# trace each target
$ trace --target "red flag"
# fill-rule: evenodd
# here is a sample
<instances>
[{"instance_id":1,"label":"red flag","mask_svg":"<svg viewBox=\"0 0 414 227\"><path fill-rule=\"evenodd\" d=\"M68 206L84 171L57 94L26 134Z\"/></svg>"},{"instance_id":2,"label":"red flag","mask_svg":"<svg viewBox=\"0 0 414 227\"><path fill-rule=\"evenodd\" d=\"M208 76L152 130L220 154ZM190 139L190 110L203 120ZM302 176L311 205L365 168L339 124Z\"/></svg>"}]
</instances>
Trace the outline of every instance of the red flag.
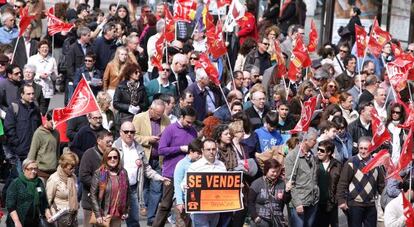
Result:
<instances>
[{"instance_id":1,"label":"red flag","mask_svg":"<svg viewBox=\"0 0 414 227\"><path fill-rule=\"evenodd\" d=\"M413 135L412 130L413 132L413 127L411 127L408 134L407 139L405 140L401 150L401 154L395 170L395 171L388 176L387 177L387 178L395 176L399 174L399 172L403 170L404 168L408 166L412 159L413 145Z\"/></svg>"},{"instance_id":2,"label":"red flag","mask_svg":"<svg viewBox=\"0 0 414 227\"><path fill-rule=\"evenodd\" d=\"M390 84L393 86L394 90L398 93L406 88L407 84L408 70L412 67L411 64L412 64L409 60L405 60L401 58L398 58L392 62L388 63L388 70L389 74L388 76Z\"/></svg>"},{"instance_id":3,"label":"red flag","mask_svg":"<svg viewBox=\"0 0 414 227\"><path fill-rule=\"evenodd\" d=\"M100 109L92 92L85 78L82 78L76 88L74 92L72 97L66 107L62 108L55 108L53 112L53 120L55 127L60 124L70 119L90 113L95 111L99 111Z\"/></svg>"},{"instance_id":4,"label":"red flag","mask_svg":"<svg viewBox=\"0 0 414 227\"><path fill-rule=\"evenodd\" d=\"M401 192L403 203L403 213L406 218L406 226L409 227L414 227L414 210L411 203L408 200L405 196L404 192L402 190Z\"/></svg>"},{"instance_id":5,"label":"red flag","mask_svg":"<svg viewBox=\"0 0 414 227\"><path fill-rule=\"evenodd\" d=\"M199 59L196 63L195 67L196 69L200 68L204 69L209 78L215 85L220 86L219 74L217 69L211 62L207 54L203 53L199 55Z\"/></svg>"},{"instance_id":6,"label":"red flag","mask_svg":"<svg viewBox=\"0 0 414 227\"><path fill-rule=\"evenodd\" d=\"M280 41L277 39L275 39L275 45L274 43L276 55L277 71L276 78L280 78L284 77L287 73L286 62L284 57L282 53L282 51L280 45Z\"/></svg>"},{"instance_id":7,"label":"red flag","mask_svg":"<svg viewBox=\"0 0 414 227\"><path fill-rule=\"evenodd\" d=\"M311 52L311 53L316 51L318 44L318 36L317 29L315 23L312 18L311 25L311 30L309 34L309 43L307 47L308 51Z\"/></svg>"},{"instance_id":8,"label":"red flag","mask_svg":"<svg viewBox=\"0 0 414 227\"><path fill-rule=\"evenodd\" d=\"M299 36L296 40L296 44L292 51L292 54L290 60L291 61L289 66L288 77L291 81L296 81L297 77L297 76L301 71L304 68L311 66L311 60L306 48L303 42L303 39Z\"/></svg>"},{"instance_id":9,"label":"red flag","mask_svg":"<svg viewBox=\"0 0 414 227\"><path fill-rule=\"evenodd\" d=\"M294 129L290 130L290 134L294 134L300 132L305 132L308 130L313 114L315 110L317 100L317 96L314 96L309 99L310 100L305 101L301 111L301 118L297 124Z\"/></svg>"},{"instance_id":10,"label":"red flag","mask_svg":"<svg viewBox=\"0 0 414 227\"><path fill-rule=\"evenodd\" d=\"M227 48L223 39L221 22L219 22L216 27L214 27L206 32L208 50L213 57L214 58L218 58L221 56L225 55L227 52Z\"/></svg>"},{"instance_id":11,"label":"red flag","mask_svg":"<svg viewBox=\"0 0 414 227\"><path fill-rule=\"evenodd\" d=\"M398 44L397 44L393 42L391 42L391 47L395 57L399 57L403 52L404 54L404 52L401 47L400 43L398 41Z\"/></svg>"},{"instance_id":12,"label":"red flag","mask_svg":"<svg viewBox=\"0 0 414 227\"><path fill-rule=\"evenodd\" d=\"M18 36L21 37L27 28L30 24L33 19L34 19L35 15L29 15L28 8L26 7L20 9L20 17L19 28L19 32Z\"/></svg>"},{"instance_id":13,"label":"red flag","mask_svg":"<svg viewBox=\"0 0 414 227\"><path fill-rule=\"evenodd\" d=\"M372 128L373 137L371 141L371 144L369 148L368 152L372 152L373 151L379 147L385 142L391 140L391 136L389 132L384 123L379 117L377 112L375 108L372 108L371 116L372 118L371 122Z\"/></svg>"},{"instance_id":14,"label":"red flag","mask_svg":"<svg viewBox=\"0 0 414 227\"><path fill-rule=\"evenodd\" d=\"M48 18L48 22L47 24L48 28L48 32L50 36L52 36L60 32L69 32L73 27L74 29L74 24L70 23L66 23L58 18L54 15L54 7L51 7L46 14L46 15Z\"/></svg>"},{"instance_id":15,"label":"red flag","mask_svg":"<svg viewBox=\"0 0 414 227\"><path fill-rule=\"evenodd\" d=\"M367 46L366 37L367 39L367 33L364 28L356 24L355 25L355 31L356 43L357 53L357 57L362 58L364 57L365 51L365 50Z\"/></svg>"},{"instance_id":16,"label":"red flag","mask_svg":"<svg viewBox=\"0 0 414 227\"><path fill-rule=\"evenodd\" d=\"M412 105L411 104L408 108L405 103L403 104L402 104L403 102L399 99L397 99L397 102L399 102L403 105L405 110L406 110L406 116L408 116L404 123L402 124L398 124L398 127L401 128L407 129L413 127L414 125L414 106Z\"/></svg>"},{"instance_id":17,"label":"red flag","mask_svg":"<svg viewBox=\"0 0 414 227\"><path fill-rule=\"evenodd\" d=\"M151 57L151 62L153 66L157 67L159 71L162 69L162 65L163 51L164 49L165 37L163 33L156 42L156 50L155 54Z\"/></svg>"},{"instance_id":18,"label":"red flag","mask_svg":"<svg viewBox=\"0 0 414 227\"><path fill-rule=\"evenodd\" d=\"M362 173L366 174L367 173L373 169L379 166L384 165L390 160L390 155L388 151L389 150L384 149L380 151L367 163L367 165L362 169Z\"/></svg>"},{"instance_id":19,"label":"red flag","mask_svg":"<svg viewBox=\"0 0 414 227\"><path fill-rule=\"evenodd\" d=\"M190 22L194 19L197 6L196 2L192 0L179 0L174 2L174 20L179 21L183 21Z\"/></svg>"},{"instance_id":20,"label":"red flag","mask_svg":"<svg viewBox=\"0 0 414 227\"><path fill-rule=\"evenodd\" d=\"M217 2L217 8L220 8L227 5L230 5L232 1L230 0L219 0L215 1Z\"/></svg>"},{"instance_id":21,"label":"red flag","mask_svg":"<svg viewBox=\"0 0 414 227\"><path fill-rule=\"evenodd\" d=\"M376 19L374 19L374 23L371 30L371 34L369 40L368 45L370 49L372 54L377 57L379 56L382 51L383 46L388 42L390 41L392 37L391 36L387 31L382 30L378 23Z\"/></svg>"},{"instance_id":22,"label":"red flag","mask_svg":"<svg viewBox=\"0 0 414 227\"><path fill-rule=\"evenodd\" d=\"M165 14L165 28L164 35L165 33L165 38L168 42L172 42L175 38L175 22L171 13L169 10L168 5L165 4L164 8Z\"/></svg>"}]
</instances>

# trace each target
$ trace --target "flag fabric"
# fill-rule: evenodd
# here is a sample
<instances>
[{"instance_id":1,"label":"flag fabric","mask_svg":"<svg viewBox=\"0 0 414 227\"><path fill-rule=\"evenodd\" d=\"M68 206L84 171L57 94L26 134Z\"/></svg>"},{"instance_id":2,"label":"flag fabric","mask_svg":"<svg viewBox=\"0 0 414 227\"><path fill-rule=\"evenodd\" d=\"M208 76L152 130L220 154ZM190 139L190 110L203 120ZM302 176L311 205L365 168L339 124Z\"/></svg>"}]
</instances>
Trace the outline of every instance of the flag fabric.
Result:
<instances>
[{"instance_id":1,"label":"flag fabric","mask_svg":"<svg viewBox=\"0 0 414 227\"><path fill-rule=\"evenodd\" d=\"M217 6L218 9L224 6L229 5L230 5L232 1L230 0L216 0Z\"/></svg>"},{"instance_id":2,"label":"flag fabric","mask_svg":"<svg viewBox=\"0 0 414 227\"><path fill-rule=\"evenodd\" d=\"M207 41L207 45L209 53L216 59L226 54L227 52L227 48L223 39L221 22L218 22L216 27L213 23L213 25L206 33ZM212 26L207 24L206 27Z\"/></svg>"},{"instance_id":3,"label":"flag fabric","mask_svg":"<svg viewBox=\"0 0 414 227\"><path fill-rule=\"evenodd\" d=\"M362 170L362 173L366 174L373 169L377 167L382 165L386 165L390 159L390 153L385 149L384 149L375 154L375 155L367 164Z\"/></svg>"},{"instance_id":4,"label":"flag fabric","mask_svg":"<svg viewBox=\"0 0 414 227\"><path fill-rule=\"evenodd\" d=\"M292 51L288 73L288 77L291 81L295 81L297 80L297 76L301 71L304 68L311 66L311 60L306 48L303 42L303 39L299 36L296 41L296 44Z\"/></svg>"},{"instance_id":5,"label":"flag fabric","mask_svg":"<svg viewBox=\"0 0 414 227\"><path fill-rule=\"evenodd\" d=\"M309 42L307 48L310 53L315 52L317 48L318 44L318 35L316 26L314 21L312 18L311 25L311 29L309 35Z\"/></svg>"},{"instance_id":6,"label":"flag fabric","mask_svg":"<svg viewBox=\"0 0 414 227\"><path fill-rule=\"evenodd\" d=\"M175 38L175 22L173 17L169 9L167 4L166 3L164 7L165 15L165 28L164 32L165 38L168 42L172 42Z\"/></svg>"},{"instance_id":7,"label":"flag fabric","mask_svg":"<svg viewBox=\"0 0 414 227\"><path fill-rule=\"evenodd\" d=\"M190 22L194 20L197 6L197 4L195 1L191 0L176 0L174 4L174 20L177 21L183 21Z\"/></svg>"},{"instance_id":8,"label":"flag fabric","mask_svg":"<svg viewBox=\"0 0 414 227\"><path fill-rule=\"evenodd\" d=\"M404 52L401 47L401 45L398 41L398 43L391 42L391 44L392 52L393 52L395 57L399 57L400 55L404 53Z\"/></svg>"},{"instance_id":9,"label":"flag fabric","mask_svg":"<svg viewBox=\"0 0 414 227\"><path fill-rule=\"evenodd\" d=\"M367 33L364 28L356 24L355 25L355 31L356 43L357 53L357 57L362 58L364 57L366 48L367 46L366 37L367 39Z\"/></svg>"},{"instance_id":10,"label":"flag fabric","mask_svg":"<svg viewBox=\"0 0 414 227\"><path fill-rule=\"evenodd\" d=\"M55 108L53 112L53 121L55 127L70 119L90 113L96 111L100 111L99 105L97 103L93 93L90 88L85 78L83 77L78 84L74 92L72 97L66 107L62 108Z\"/></svg>"},{"instance_id":11,"label":"flag fabric","mask_svg":"<svg viewBox=\"0 0 414 227\"><path fill-rule=\"evenodd\" d=\"M411 59L404 56L404 54L402 54L393 61L387 64L388 68L389 75L388 76L390 84L391 84L396 92L399 92L406 88L407 84L407 80L410 73L410 71L413 67L414 63L414 59Z\"/></svg>"},{"instance_id":12,"label":"flag fabric","mask_svg":"<svg viewBox=\"0 0 414 227\"><path fill-rule=\"evenodd\" d=\"M399 172L406 168L412 160L412 153L414 144L413 143L413 127L411 127L409 131L408 135L402 146L401 151L400 157L395 169L395 171L387 176L387 178L393 177L399 175Z\"/></svg>"},{"instance_id":13,"label":"flag fabric","mask_svg":"<svg viewBox=\"0 0 414 227\"><path fill-rule=\"evenodd\" d=\"M372 27L371 32L369 39L368 46L370 48L371 52L374 56L378 57L382 51L383 46L392 39L391 35L386 31L382 30L382 28L378 25L378 21L374 18L374 23Z\"/></svg>"},{"instance_id":14,"label":"flag fabric","mask_svg":"<svg viewBox=\"0 0 414 227\"><path fill-rule=\"evenodd\" d=\"M204 70L209 77L209 78L215 85L220 86L219 73L217 69L212 63L206 53L201 53L199 56L199 60L196 62L195 67L197 69L201 68L204 69Z\"/></svg>"},{"instance_id":15,"label":"flag fabric","mask_svg":"<svg viewBox=\"0 0 414 227\"><path fill-rule=\"evenodd\" d=\"M371 119L372 131L373 137L372 138L370 148L369 146L368 152L372 152L373 151L379 147L384 143L387 141L391 141L391 137L390 133L385 125L385 123L380 119L378 114L375 108L372 108L371 116L372 120Z\"/></svg>"},{"instance_id":16,"label":"flag fabric","mask_svg":"<svg viewBox=\"0 0 414 227\"><path fill-rule=\"evenodd\" d=\"M294 134L300 132L306 132L308 129L311 122L312 117L316 107L317 97L318 96L314 96L309 99L310 100L305 101L301 111L301 118L297 124L294 129L290 130L290 134Z\"/></svg>"},{"instance_id":17,"label":"flag fabric","mask_svg":"<svg viewBox=\"0 0 414 227\"><path fill-rule=\"evenodd\" d=\"M274 43L276 59L277 69L276 78L284 78L287 73L286 62L281 49L280 45L280 41L277 39L275 39Z\"/></svg>"},{"instance_id":18,"label":"flag fabric","mask_svg":"<svg viewBox=\"0 0 414 227\"><path fill-rule=\"evenodd\" d=\"M25 8L21 8L19 12L20 14L19 31L18 37L21 37L24 33L27 28L30 24L31 22L35 17L35 15L29 15L28 9L26 6Z\"/></svg>"},{"instance_id":19,"label":"flag fabric","mask_svg":"<svg viewBox=\"0 0 414 227\"><path fill-rule=\"evenodd\" d=\"M66 23L58 18L54 15L54 7L51 7L46 14L46 15L48 18L47 26L49 35L52 36L60 32L68 32L75 27L73 23Z\"/></svg>"},{"instance_id":20,"label":"flag fabric","mask_svg":"<svg viewBox=\"0 0 414 227\"><path fill-rule=\"evenodd\" d=\"M414 106L412 105L411 104L408 108L406 104L402 104L403 103L400 99L397 99L398 104L399 103L401 103L403 106L406 111L406 114L407 118L403 124L398 124L398 127L401 128L408 129L412 127L414 127Z\"/></svg>"},{"instance_id":21,"label":"flag fabric","mask_svg":"<svg viewBox=\"0 0 414 227\"><path fill-rule=\"evenodd\" d=\"M232 1L229 7L228 14L225 21L224 26L225 30L228 31L232 31L234 26L236 26L237 25L237 21L244 17L245 12L246 14L246 9L242 3L241 4L240 0L232 0Z\"/></svg>"},{"instance_id":22,"label":"flag fabric","mask_svg":"<svg viewBox=\"0 0 414 227\"><path fill-rule=\"evenodd\" d=\"M406 227L414 227L414 210L411 203L408 200L405 196L403 191L401 191L402 198L403 202L403 213L406 219Z\"/></svg>"},{"instance_id":23,"label":"flag fabric","mask_svg":"<svg viewBox=\"0 0 414 227\"><path fill-rule=\"evenodd\" d=\"M156 50L154 55L151 58L151 62L153 66L158 68L159 72L162 68L162 62L164 46L165 40L166 40L164 34L162 34L156 42L155 45L156 46L155 50Z\"/></svg>"}]
</instances>

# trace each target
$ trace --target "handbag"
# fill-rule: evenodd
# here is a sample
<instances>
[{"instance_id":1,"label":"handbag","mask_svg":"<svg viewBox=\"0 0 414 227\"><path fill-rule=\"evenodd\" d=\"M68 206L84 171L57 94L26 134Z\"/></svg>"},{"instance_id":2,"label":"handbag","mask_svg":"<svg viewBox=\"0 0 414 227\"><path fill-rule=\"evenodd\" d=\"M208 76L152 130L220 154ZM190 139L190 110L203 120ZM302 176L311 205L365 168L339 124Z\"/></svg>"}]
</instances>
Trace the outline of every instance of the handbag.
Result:
<instances>
[{"instance_id":1,"label":"handbag","mask_svg":"<svg viewBox=\"0 0 414 227\"><path fill-rule=\"evenodd\" d=\"M98 225L96 217L94 212L92 211L91 217L89 223L92 224L99 226L108 227L110 226L110 224L113 213L108 215L103 218L103 223ZM116 197L114 206L116 207L117 205L120 191L118 189L117 195Z\"/></svg>"}]
</instances>

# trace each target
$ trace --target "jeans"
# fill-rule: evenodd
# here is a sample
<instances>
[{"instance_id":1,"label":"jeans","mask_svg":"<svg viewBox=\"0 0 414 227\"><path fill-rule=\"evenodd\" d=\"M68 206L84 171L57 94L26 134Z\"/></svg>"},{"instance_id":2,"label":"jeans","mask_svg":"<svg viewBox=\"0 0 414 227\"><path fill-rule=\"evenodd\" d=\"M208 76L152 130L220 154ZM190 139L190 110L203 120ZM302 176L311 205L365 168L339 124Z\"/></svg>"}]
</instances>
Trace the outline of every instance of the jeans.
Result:
<instances>
[{"instance_id":1,"label":"jeans","mask_svg":"<svg viewBox=\"0 0 414 227\"><path fill-rule=\"evenodd\" d=\"M198 227L216 227L219 221L220 215L219 213L214 213L210 214L192 214L191 217L193 222L193 226Z\"/></svg>"},{"instance_id":2,"label":"jeans","mask_svg":"<svg viewBox=\"0 0 414 227\"><path fill-rule=\"evenodd\" d=\"M159 203L161 199L162 193L162 182L160 181L156 181L151 179L145 178L144 192L145 204L147 208L147 223L148 223L152 224L154 220L158 206ZM151 159L149 161L150 166L158 173L161 174L161 168L159 164L159 160Z\"/></svg>"},{"instance_id":3,"label":"jeans","mask_svg":"<svg viewBox=\"0 0 414 227\"><path fill-rule=\"evenodd\" d=\"M317 205L312 205L314 206L304 206L304 211L301 215L296 212L296 208L290 208L291 212L291 227L312 227L315 220L317 209Z\"/></svg>"},{"instance_id":4,"label":"jeans","mask_svg":"<svg viewBox=\"0 0 414 227\"><path fill-rule=\"evenodd\" d=\"M363 227L361 226L368 227L376 227L377 225L377 211L375 205L373 206L367 207L349 206L349 208L346 212L347 216L348 226L357 227Z\"/></svg>"},{"instance_id":5,"label":"jeans","mask_svg":"<svg viewBox=\"0 0 414 227\"><path fill-rule=\"evenodd\" d=\"M126 220L126 223L128 227L139 227L139 204L138 197L137 184L130 186L130 208L129 212L128 217Z\"/></svg>"}]
</instances>

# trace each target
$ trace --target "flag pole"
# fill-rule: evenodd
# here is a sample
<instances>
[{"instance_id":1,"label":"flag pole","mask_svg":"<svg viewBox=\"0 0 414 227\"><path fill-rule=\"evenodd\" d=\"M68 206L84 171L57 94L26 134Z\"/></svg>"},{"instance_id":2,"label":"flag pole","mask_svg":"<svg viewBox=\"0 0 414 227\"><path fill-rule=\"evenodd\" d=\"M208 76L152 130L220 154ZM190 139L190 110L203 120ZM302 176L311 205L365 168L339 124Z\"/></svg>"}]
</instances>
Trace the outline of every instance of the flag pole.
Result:
<instances>
[{"instance_id":1,"label":"flag pole","mask_svg":"<svg viewBox=\"0 0 414 227\"><path fill-rule=\"evenodd\" d=\"M21 37L19 36L18 35L16 42L13 52L11 62L10 60L11 64L12 64L14 60L15 55L19 41Z\"/></svg>"},{"instance_id":2,"label":"flag pole","mask_svg":"<svg viewBox=\"0 0 414 227\"><path fill-rule=\"evenodd\" d=\"M297 165L299 158L300 154L302 151L302 143L301 143L299 148L297 156L296 156L292 171L291 175L289 179L289 182L292 182L292 179Z\"/></svg>"},{"instance_id":3,"label":"flag pole","mask_svg":"<svg viewBox=\"0 0 414 227\"><path fill-rule=\"evenodd\" d=\"M231 113L231 111L230 106L226 97L222 88L221 84L217 85L219 86L221 93L225 101L227 107L230 113Z\"/></svg>"},{"instance_id":4,"label":"flag pole","mask_svg":"<svg viewBox=\"0 0 414 227\"><path fill-rule=\"evenodd\" d=\"M52 57L54 57L54 53L55 47L54 48L55 40L55 35L53 35L52 38Z\"/></svg>"}]
</instances>

